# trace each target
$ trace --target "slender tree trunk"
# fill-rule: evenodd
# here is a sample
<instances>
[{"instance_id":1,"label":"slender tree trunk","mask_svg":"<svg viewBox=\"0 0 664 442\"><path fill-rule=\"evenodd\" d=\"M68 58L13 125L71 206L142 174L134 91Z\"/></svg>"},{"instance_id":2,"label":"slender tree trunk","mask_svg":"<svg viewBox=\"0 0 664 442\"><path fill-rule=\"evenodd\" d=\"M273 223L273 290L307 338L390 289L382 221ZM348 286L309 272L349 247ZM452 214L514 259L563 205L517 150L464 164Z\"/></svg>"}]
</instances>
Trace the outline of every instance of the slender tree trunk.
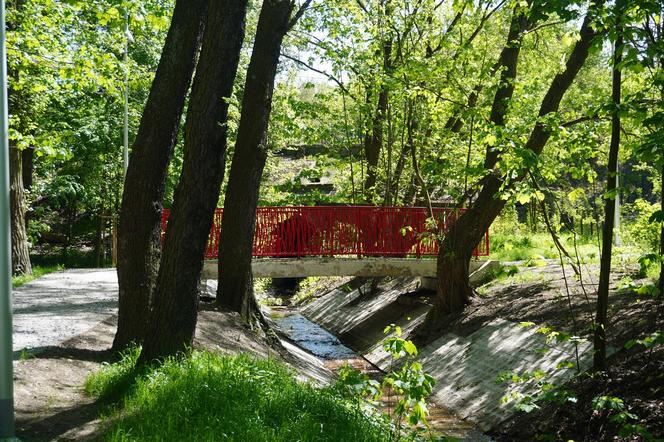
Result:
<instances>
[{"instance_id":1,"label":"slender tree trunk","mask_svg":"<svg viewBox=\"0 0 664 442\"><path fill-rule=\"evenodd\" d=\"M370 141L365 144L365 154L367 162L367 171L365 183L365 195L370 202L374 201L375 188L377 177L378 165L384 137L384 128L389 102L389 89L384 79L379 92L377 108L372 124L372 135ZM383 44L383 66L384 76L390 72L391 66L392 40L386 40Z\"/></svg>"},{"instance_id":2,"label":"slender tree trunk","mask_svg":"<svg viewBox=\"0 0 664 442\"><path fill-rule=\"evenodd\" d=\"M664 224L660 229L660 240L659 251L661 263L660 264L660 274L658 283L659 293L660 300L664 298L664 260L661 258L664 257ZM664 160L661 167L660 209L664 213Z\"/></svg>"},{"instance_id":3,"label":"slender tree trunk","mask_svg":"<svg viewBox=\"0 0 664 442\"><path fill-rule=\"evenodd\" d=\"M267 156L267 132L272 103L273 87L283 38L288 30L294 3L289 0L264 0L261 10L252 54L247 73L238 134L225 197L219 252L219 280L217 296L217 303L238 312L246 319L255 311L251 264L257 205L261 179Z\"/></svg>"},{"instance_id":4,"label":"slender tree trunk","mask_svg":"<svg viewBox=\"0 0 664 442\"><path fill-rule=\"evenodd\" d=\"M664 257L664 224L661 225L660 232L660 246L659 250L661 263L660 264L660 275L658 284L660 301L664 299L664 260L661 258ZM659 158L662 163L660 171L661 173L661 179L660 208L664 213L664 158ZM656 35L657 41L662 41L664 34L664 26L661 22L657 25ZM659 58L659 66L660 70L664 70L664 56ZM660 98L664 103L664 86L660 92ZM664 13L664 4L660 11L660 18ZM656 42L652 42L653 45Z\"/></svg>"},{"instance_id":5,"label":"slender tree trunk","mask_svg":"<svg viewBox=\"0 0 664 442\"><path fill-rule=\"evenodd\" d=\"M624 0L617 0L615 7L616 25L615 29L616 37L613 56L612 95L613 108L611 137L607 170L607 176L606 191L604 199L605 207L604 206L605 217L602 234L602 246L600 266L600 272L597 296L597 306L595 322L594 337L593 370L606 370L606 336L609 287L610 282L611 262L615 219L617 172L618 152L619 154L621 123L619 109L621 102L621 69L620 64L622 60L623 43L622 18L622 10L624 6Z\"/></svg>"},{"instance_id":6,"label":"slender tree trunk","mask_svg":"<svg viewBox=\"0 0 664 442\"><path fill-rule=\"evenodd\" d=\"M98 223L96 233L95 252L95 267L98 268L102 267L102 255L103 241L102 234L103 236L104 210L102 206L98 213Z\"/></svg>"},{"instance_id":7,"label":"slender tree trunk","mask_svg":"<svg viewBox=\"0 0 664 442\"><path fill-rule=\"evenodd\" d=\"M142 117L136 138L133 144L122 197L118 230L118 259L117 266L119 289L118 326L113 345L114 350L121 350L131 342L142 342L148 324L151 296L157 276L159 260L162 204L168 167L177 139L183 108L200 46L209 0L177 0L170 27L162 53L160 61Z\"/></svg>"},{"instance_id":8,"label":"slender tree trunk","mask_svg":"<svg viewBox=\"0 0 664 442\"><path fill-rule=\"evenodd\" d=\"M25 222L26 207L23 184L22 169L22 153L13 142L9 148L10 189L11 235L12 275L32 274L32 270L29 253L28 241Z\"/></svg>"},{"instance_id":9,"label":"slender tree trunk","mask_svg":"<svg viewBox=\"0 0 664 442\"><path fill-rule=\"evenodd\" d=\"M391 197L390 204L398 204L398 198L400 190L400 184L403 171L405 167L405 163L408 156L409 146L407 142L404 142L402 145L393 176L391 188Z\"/></svg>"},{"instance_id":10,"label":"slender tree trunk","mask_svg":"<svg viewBox=\"0 0 664 442\"><path fill-rule=\"evenodd\" d=\"M223 177L227 142L227 120L229 103L238 66L241 47L244 37L247 0L214 0L210 4L200 57L193 84L188 108L185 132L184 159L179 183L176 189L157 281L154 293L154 305L140 361L142 363L182 352L192 343L197 319L198 289L203 263L204 252L210 231Z\"/></svg>"},{"instance_id":11,"label":"slender tree trunk","mask_svg":"<svg viewBox=\"0 0 664 442\"><path fill-rule=\"evenodd\" d=\"M446 235L440 247L437 264L438 289L433 307L416 333L418 340L427 341L436 336L445 325L445 319L449 313L459 313L468 303L472 293L468 280L468 266L474 248L505 205L505 201L495 196L502 187L511 188L526 176L526 172L522 172L508 183L498 170L493 170L482 180L483 185L478 197L468 209L459 218ZM541 104L538 121L534 126L525 147L535 155L540 155L551 134L541 118L558 110L560 102L588 57L589 49L596 35L591 24L602 1L598 0L592 4L581 28L580 37L567 60L564 71L555 76ZM492 154L492 161L499 159Z\"/></svg>"}]
</instances>

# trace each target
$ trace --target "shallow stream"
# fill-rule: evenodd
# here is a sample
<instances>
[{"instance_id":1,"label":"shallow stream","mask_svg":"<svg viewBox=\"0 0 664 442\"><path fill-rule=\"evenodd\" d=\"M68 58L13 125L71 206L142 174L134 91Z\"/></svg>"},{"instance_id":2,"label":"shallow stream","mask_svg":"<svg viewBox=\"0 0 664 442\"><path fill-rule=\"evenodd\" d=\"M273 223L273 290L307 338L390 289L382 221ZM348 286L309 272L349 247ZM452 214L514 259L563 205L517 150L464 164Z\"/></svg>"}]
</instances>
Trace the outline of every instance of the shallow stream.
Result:
<instances>
[{"instance_id":1,"label":"shallow stream","mask_svg":"<svg viewBox=\"0 0 664 442\"><path fill-rule=\"evenodd\" d=\"M359 357L354 351L344 345L333 335L318 325L312 322L307 319L296 310L273 310L271 318L282 333L286 335L298 345L312 354L322 359L327 360L352 359Z\"/></svg>"}]
</instances>

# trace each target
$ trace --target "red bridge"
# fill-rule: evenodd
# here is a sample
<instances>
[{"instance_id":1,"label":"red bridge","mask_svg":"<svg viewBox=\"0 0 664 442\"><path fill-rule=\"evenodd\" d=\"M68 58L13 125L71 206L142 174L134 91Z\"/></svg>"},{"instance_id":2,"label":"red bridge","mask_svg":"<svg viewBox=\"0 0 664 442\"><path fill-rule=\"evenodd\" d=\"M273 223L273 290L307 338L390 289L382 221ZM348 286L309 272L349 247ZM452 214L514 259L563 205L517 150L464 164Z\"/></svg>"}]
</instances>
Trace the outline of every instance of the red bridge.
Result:
<instances>
[{"instance_id":1,"label":"red bridge","mask_svg":"<svg viewBox=\"0 0 664 442\"><path fill-rule=\"evenodd\" d=\"M253 251L254 257L290 257L352 255L359 257L410 257L435 256L437 252L437 243L431 234L427 224L429 216L428 209L416 207L337 206L310 206L304 207L258 207L257 212ZM205 259L217 259L223 209L217 208L205 253ZM445 232L464 210L462 209L434 208L434 217L441 231ZM474 252L474 256L489 256L488 230ZM165 208L162 218L162 230L165 231L170 211Z\"/></svg>"}]
</instances>

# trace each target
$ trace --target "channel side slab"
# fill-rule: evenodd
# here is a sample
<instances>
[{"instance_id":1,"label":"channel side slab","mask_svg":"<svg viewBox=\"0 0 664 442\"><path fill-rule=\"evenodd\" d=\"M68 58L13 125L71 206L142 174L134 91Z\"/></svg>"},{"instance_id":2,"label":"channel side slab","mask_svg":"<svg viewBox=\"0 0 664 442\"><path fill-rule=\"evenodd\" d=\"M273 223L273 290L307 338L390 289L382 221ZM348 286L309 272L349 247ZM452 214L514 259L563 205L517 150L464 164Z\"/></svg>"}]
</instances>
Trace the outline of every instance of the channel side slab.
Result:
<instances>
[{"instance_id":1,"label":"channel side slab","mask_svg":"<svg viewBox=\"0 0 664 442\"><path fill-rule=\"evenodd\" d=\"M301 312L309 320L316 323L338 337L349 334L353 329L366 322L373 316L396 306L399 316L410 308L397 304L398 298L406 292L413 292L417 287L418 282L416 278L396 278L380 285L379 291L376 296L370 297L361 302L357 302L359 297L370 290L368 283L359 289L348 293L341 288L337 288L306 306Z\"/></svg>"},{"instance_id":2,"label":"channel side slab","mask_svg":"<svg viewBox=\"0 0 664 442\"><path fill-rule=\"evenodd\" d=\"M496 319L465 338L449 333L423 348L419 356L425 370L437 380L433 395L436 402L444 404L455 411L463 418L472 421L485 431L505 420L515 411L515 402L503 400L511 395L536 394L537 388L535 380L516 385L508 385L497 381L502 373L542 372L547 382L562 383L571 378L576 372L574 368L561 368L566 362L575 362L575 349L573 343L546 343L546 337L536 331L537 327L525 328L516 323L502 319ZM580 368L583 372L592 365L592 347L590 342L578 342Z\"/></svg>"}]
</instances>

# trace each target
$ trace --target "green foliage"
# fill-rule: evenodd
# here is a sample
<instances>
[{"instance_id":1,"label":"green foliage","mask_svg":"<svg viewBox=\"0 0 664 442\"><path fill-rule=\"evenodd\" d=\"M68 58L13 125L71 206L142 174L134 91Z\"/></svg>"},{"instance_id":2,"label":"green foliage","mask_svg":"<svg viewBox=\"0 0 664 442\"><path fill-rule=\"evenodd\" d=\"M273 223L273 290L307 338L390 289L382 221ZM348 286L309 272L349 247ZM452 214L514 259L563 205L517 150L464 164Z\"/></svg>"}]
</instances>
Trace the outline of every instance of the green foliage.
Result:
<instances>
[{"instance_id":1,"label":"green foliage","mask_svg":"<svg viewBox=\"0 0 664 442\"><path fill-rule=\"evenodd\" d=\"M370 404L375 405L377 400L382 396L382 385L377 381L369 378L367 374L361 372L355 369L348 364L344 364L337 372L338 379L335 386L341 393L344 397L358 401L363 400L367 400Z\"/></svg>"},{"instance_id":2,"label":"green foliage","mask_svg":"<svg viewBox=\"0 0 664 442\"><path fill-rule=\"evenodd\" d=\"M188 440L283 441L301 440L334 441L346 440L369 441L386 441L388 432L384 423L366 416L355 403L342 398L331 389L319 389L295 380L291 371L281 363L271 360L254 359L246 355L224 356L195 351L188 357L168 360L159 366L150 368L136 377L135 382L123 399L123 408L112 414L103 440L116 441L181 441L184 434ZM116 367L108 366L88 380L89 391L105 393L116 390L130 375L133 355L129 353Z\"/></svg>"},{"instance_id":3,"label":"green foliage","mask_svg":"<svg viewBox=\"0 0 664 442\"><path fill-rule=\"evenodd\" d=\"M526 265L536 267L545 264L546 260L559 259L558 253L550 234L546 232L536 233L529 232L523 226L519 230L513 229L511 233L495 227L490 233L491 258L501 261L525 261ZM599 258L596 244L592 244L592 238L580 238L578 242L579 251L582 259L591 262ZM573 250L573 235L564 235L561 239L567 250Z\"/></svg>"},{"instance_id":4,"label":"green foliage","mask_svg":"<svg viewBox=\"0 0 664 442\"><path fill-rule=\"evenodd\" d=\"M392 334L383 341L383 349L389 353L395 361L405 357L406 361L401 363L399 368L387 374L383 381L383 386L389 386L399 397L394 411L397 417L397 426L400 426L403 418L407 420L408 424L413 426L421 423L428 427L427 418L429 413L425 399L430 395L435 384L435 379L424 372L421 363L413 359L417 356L417 349L411 340L402 339L400 326L390 325L384 329L384 334Z\"/></svg>"},{"instance_id":5,"label":"green foliage","mask_svg":"<svg viewBox=\"0 0 664 442\"><path fill-rule=\"evenodd\" d=\"M407 438L418 438L418 425L422 425L428 429L428 423L427 419L429 412L426 400L431 393L435 384L435 379L424 372L421 363L414 359L418 352L412 341L403 339L401 327L391 324L385 328L384 333L387 337L383 342L383 349L391 355L393 365L398 362L397 368L389 371L380 383L346 364L339 371L339 378L335 387L345 396L356 399L362 405L376 406L378 399L389 391L396 395L397 399L392 412L395 419L390 434L390 440L400 440L405 434ZM391 415L385 414L383 418L389 421ZM404 427L404 421L409 425Z\"/></svg>"},{"instance_id":6,"label":"green foliage","mask_svg":"<svg viewBox=\"0 0 664 442\"><path fill-rule=\"evenodd\" d=\"M505 383L515 385L521 384L529 386L534 392L533 394L525 394L515 389L510 390L501 399L502 404L512 401L516 401L515 408L520 411L529 412L539 408L541 402L552 402L562 406L567 403L575 403L577 400L572 391L563 386L554 384L547 380L550 375L540 370L532 372L525 371L520 373L512 372L504 372L499 375L496 382L500 384ZM559 364L558 369L568 369L574 367L574 363Z\"/></svg>"},{"instance_id":7,"label":"green foliage","mask_svg":"<svg viewBox=\"0 0 664 442\"><path fill-rule=\"evenodd\" d=\"M657 345L661 345L664 344L664 334L661 330L653 331L650 335L640 339L634 339L629 341L625 344L625 348L629 349L637 345L640 345L647 349L650 349Z\"/></svg>"},{"instance_id":8,"label":"green foliage","mask_svg":"<svg viewBox=\"0 0 664 442\"><path fill-rule=\"evenodd\" d=\"M640 245L650 251L657 251L659 247L659 241L661 222L658 221L659 208L659 204L652 204L642 199L637 199L629 209L627 216L631 219L627 226L626 232L628 236L626 240Z\"/></svg>"},{"instance_id":9,"label":"green foliage","mask_svg":"<svg viewBox=\"0 0 664 442\"><path fill-rule=\"evenodd\" d=\"M641 424L633 423L638 421L639 417L633 413L629 412L621 398L603 395L595 397L592 402L592 409L601 414L606 414L610 421L618 425L619 429L618 435L624 438L628 438L637 435L641 436L646 441L654 440L651 434Z\"/></svg>"}]
</instances>

